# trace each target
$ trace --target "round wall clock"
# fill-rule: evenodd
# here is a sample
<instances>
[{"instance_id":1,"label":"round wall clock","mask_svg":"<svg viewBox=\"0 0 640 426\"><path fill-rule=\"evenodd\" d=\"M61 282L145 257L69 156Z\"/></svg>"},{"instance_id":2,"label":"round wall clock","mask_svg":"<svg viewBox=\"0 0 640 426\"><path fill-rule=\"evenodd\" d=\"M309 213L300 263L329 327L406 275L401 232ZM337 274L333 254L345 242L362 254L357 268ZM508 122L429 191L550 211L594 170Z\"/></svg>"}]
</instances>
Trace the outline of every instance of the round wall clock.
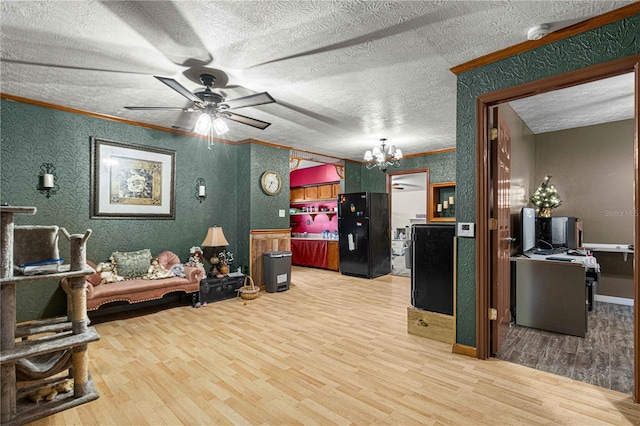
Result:
<instances>
[{"instance_id":1,"label":"round wall clock","mask_svg":"<svg viewBox=\"0 0 640 426\"><path fill-rule=\"evenodd\" d=\"M276 171L268 170L263 173L261 180L261 184L263 189L266 194L271 195L275 195L279 193L282 187L282 181L280 175Z\"/></svg>"}]
</instances>

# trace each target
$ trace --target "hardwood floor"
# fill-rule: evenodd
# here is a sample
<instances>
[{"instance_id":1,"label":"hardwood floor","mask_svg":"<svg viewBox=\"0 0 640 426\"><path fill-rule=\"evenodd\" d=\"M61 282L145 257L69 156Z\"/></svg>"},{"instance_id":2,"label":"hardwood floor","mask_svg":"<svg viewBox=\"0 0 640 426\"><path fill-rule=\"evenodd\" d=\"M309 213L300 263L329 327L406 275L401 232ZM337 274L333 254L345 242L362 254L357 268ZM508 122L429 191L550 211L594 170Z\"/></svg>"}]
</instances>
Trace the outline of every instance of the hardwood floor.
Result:
<instances>
[{"instance_id":1,"label":"hardwood floor","mask_svg":"<svg viewBox=\"0 0 640 426\"><path fill-rule=\"evenodd\" d=\"M123 316L95 325L102 338L89 346L92 378L101 396L98 400L35 422L40 425L98 424L102 425L257 424L281 425L310 424L478 425L529 424L640 424L640 408L629 395L495 359L483 361L451 353L450 345L407 334L407 307L410 302L410 278L389 275L373 280L348 277L331 271L293 267L291 290L281 293L262 293L259 298L244 305L241 299L226 300L198 309L181 306L134 316Z\"/></svg>"},{"instance_id":2,"label":"hardwood floor","mask_svg":"<svg viewBox=\"0 0 640 426\"><path fill-rule=\"evenodd\" d=\"M633 307L600 302L596 302L593 311L588 313L588 331L585 338L561 334L515 325L511 325L506 339L497 357L500 359L542 370L632 395L633 391L633 358L634 352L633 343Z\"/></svg>"}]
</instances>

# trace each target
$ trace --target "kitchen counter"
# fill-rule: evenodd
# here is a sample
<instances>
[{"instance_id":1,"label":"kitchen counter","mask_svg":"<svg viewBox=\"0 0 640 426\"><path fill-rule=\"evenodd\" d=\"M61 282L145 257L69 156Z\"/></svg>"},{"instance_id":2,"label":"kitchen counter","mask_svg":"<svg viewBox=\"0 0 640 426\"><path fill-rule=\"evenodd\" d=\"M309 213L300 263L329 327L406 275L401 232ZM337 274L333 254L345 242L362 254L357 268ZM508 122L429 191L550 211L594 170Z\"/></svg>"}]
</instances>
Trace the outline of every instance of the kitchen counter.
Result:
<instances>
[{"instance_id":1,"label":"kitchen counter","mask_svg":"<svg viewBox=\"0 0 640 426\"><path fill-rule=\"evenodd\" d=\"M313 236L306 237L291 237L292 265L316 267L324 269L339 270L339 249L338 240L334 240Z\"/></svg>"},{"instance_id":2,"label":"kitchen counter","mask_svg":"<svg viewBox=\"0 0 640 426\"><path fill-rule=\"evenodd\" d=\"M313 240L328 241L333 241L337 242L339 240L330 238L314 237L291 237L291 240L308 240L315 241Z\"/></svg>"}]
</instances>

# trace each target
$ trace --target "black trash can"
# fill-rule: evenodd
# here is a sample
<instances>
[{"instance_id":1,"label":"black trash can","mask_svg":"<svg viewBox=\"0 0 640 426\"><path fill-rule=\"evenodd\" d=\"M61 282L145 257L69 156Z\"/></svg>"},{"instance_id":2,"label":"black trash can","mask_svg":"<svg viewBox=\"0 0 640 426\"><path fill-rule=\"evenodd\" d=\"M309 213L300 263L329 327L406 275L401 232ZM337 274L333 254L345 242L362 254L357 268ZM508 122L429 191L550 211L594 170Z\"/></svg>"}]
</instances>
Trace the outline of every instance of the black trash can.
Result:
<instances>
[{"instance_id":1,"label":"black trash can","mask_svg":"<svg viewBox=\"0 0 640 426\"><path fill-rule=\"evenodd\" d=\"M265 289L267 293L272 293L285 291L289 289L291 273L291 261L292 255L291 251L276 251L272 252L267 252L263 253L263 273L264 271L263 281L265 285Z\"/></svg>"}]
</instances>

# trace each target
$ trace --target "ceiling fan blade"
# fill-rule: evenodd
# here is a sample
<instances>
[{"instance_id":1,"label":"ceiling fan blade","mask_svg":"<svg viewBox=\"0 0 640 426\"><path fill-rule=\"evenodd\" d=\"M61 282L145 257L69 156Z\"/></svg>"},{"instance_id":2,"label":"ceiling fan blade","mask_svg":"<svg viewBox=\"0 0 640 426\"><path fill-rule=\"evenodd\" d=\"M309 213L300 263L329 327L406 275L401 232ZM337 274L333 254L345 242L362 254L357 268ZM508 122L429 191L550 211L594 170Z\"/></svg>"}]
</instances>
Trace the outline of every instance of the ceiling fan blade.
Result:
<instances>
[{"instance_id":1,"label":"ceiling fan blade","mask_svg":"<svg viewBox=\"0 0 640 426\"><path fill-rule=\"evenodd\" d=\"M230 109L234 109L247 107L277 102L266 92L261 92L263 93L259 93L243 97L224 101L223 104L228 106Z\"/></svg>"},{"instance_id":2,"label":"ceiling fan blade","mask_svg":"<svg viewBox=\"0 0 640 426\"><path fill-rule=\"evenodd\" d=\"M166 107L142 107L130 106L126 106L123 108L130 110L159 110L172 111L193 112L197 110L193 108Z\"/></svg>"},{"instance_id":3,"label":"ceiling fan blade","mask_svg":"<svg viewBox=\"0 0 640 426\"><path fill-rule=\"evenodd\" d=\"M23 65L35 66L53 68L69 69L74 70L89 71L106 72L111 73L132 74L143 75L148 73L143 72L120 70L115 70L99 68L86 67L82 66L64 65L44 63L27 61L8 59L2 59L3 63L11 63Z\"/></svg>"},{"instance_id":4,"label":"ceiling fan blade","mask_svg":"<svg viewBox=\"0 0 640 426\"><path fill-rule=\"evenodd\" d=\"M148 41L169 60L176 64L186 66L204 65L210 63L213 59L198 35L188 20L182 14L174 2L169 1L159 2L137 1L116 1L100 0L101 5L106 8Z\"/></svg>"},{"instance_id":5,"label":"ceiling fan blade","mask_svg":"<svg viewBox=\"0 0 640 426\"><path fill-rule=\"evenodd\" d=\"M177 81L175 79L158 76L154 76L154 77L174 90L195 103L200 106L202 106L202 100L200 99L194 94L183 86Z\"/></svg>"},{"instance_id":6,"label":"ceiling fan blade","mask_svg":"<svg viewBox=\"0 0 640 426\"><path fill-rule=\"evenodd\" d=\"M488 6L482 2L469 2L470 4L461 7L457 4L447 5L443 5L426 13L424 15L402 21L396 24L336 43L270 60L254 65L248 68L253 68L283 61L347 48L378 40L384 39L404 33L414 31L421 28L455 18L463 14L465 15L486 10Z\"/></svg>"},{"instance_id":7,"label":"ceiling fan blade","mask_svg":"<svg viewBox=\"0 0 640 426\"><path fill-rule=\"evenodd\" d=\"M244 124L263 130L272 124L267 122L266 122L252 118L230 112L225 112L220 115L226 118L233 121Z\"/></svg>"}]
</instances>

